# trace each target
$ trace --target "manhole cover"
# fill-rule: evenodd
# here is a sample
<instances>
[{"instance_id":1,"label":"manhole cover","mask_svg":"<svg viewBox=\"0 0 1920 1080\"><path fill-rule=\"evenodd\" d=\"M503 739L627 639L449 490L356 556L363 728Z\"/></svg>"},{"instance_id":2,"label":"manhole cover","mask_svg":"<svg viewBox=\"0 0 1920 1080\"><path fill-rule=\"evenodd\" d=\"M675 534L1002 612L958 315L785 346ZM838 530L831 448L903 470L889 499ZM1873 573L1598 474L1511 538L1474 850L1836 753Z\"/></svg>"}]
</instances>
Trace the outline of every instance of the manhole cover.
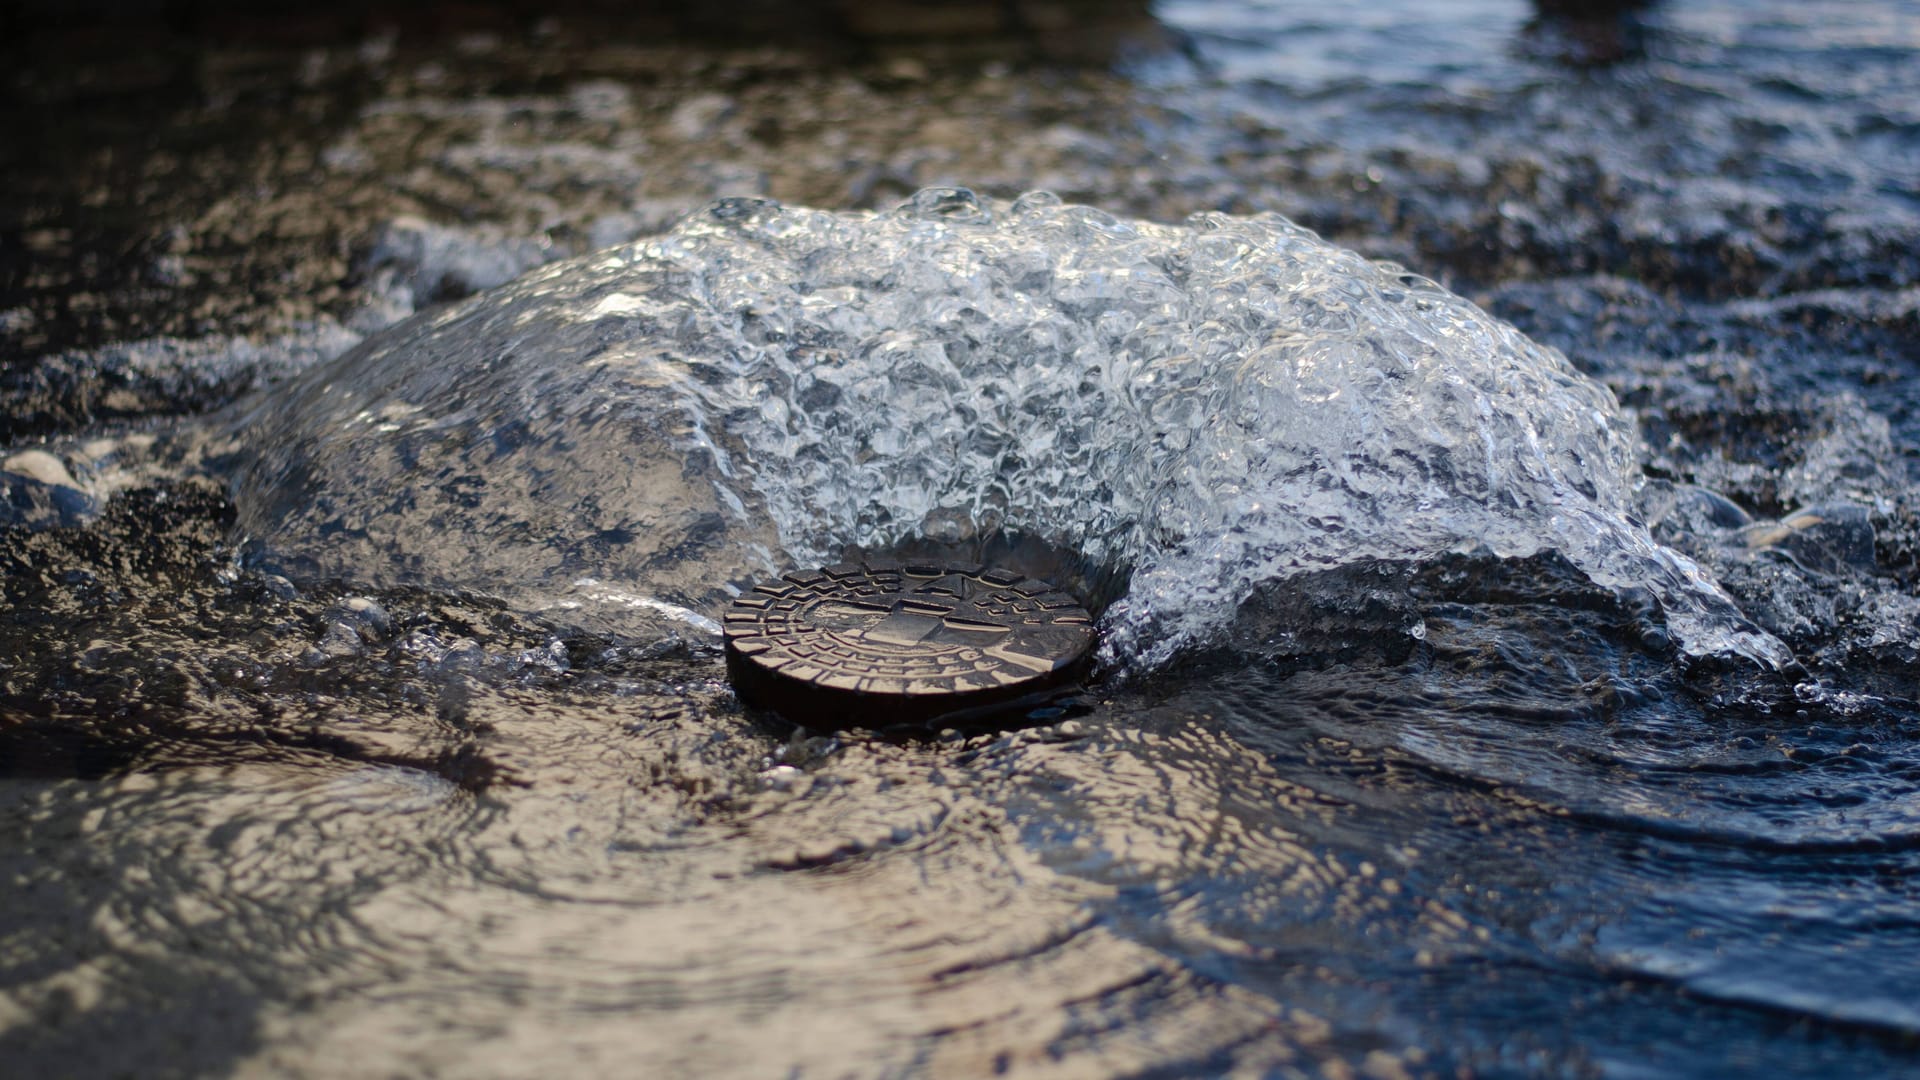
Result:
<instances>
[{"instance_id":1,"label":"manhole cover","mask_svg":"<svg viewBox=\"0 0 1920 1080\"><path fill-rule=\"evenodd\" d=\"M790 574L738 598L725 615L726 662L737 692L748 703L816 727L889 726L980 714L1029 704L1076 683L1086 675L1095 638L1091 616L1074 598L1042 581L987 567L874 561Z\"/></svg>"}]
</instances>

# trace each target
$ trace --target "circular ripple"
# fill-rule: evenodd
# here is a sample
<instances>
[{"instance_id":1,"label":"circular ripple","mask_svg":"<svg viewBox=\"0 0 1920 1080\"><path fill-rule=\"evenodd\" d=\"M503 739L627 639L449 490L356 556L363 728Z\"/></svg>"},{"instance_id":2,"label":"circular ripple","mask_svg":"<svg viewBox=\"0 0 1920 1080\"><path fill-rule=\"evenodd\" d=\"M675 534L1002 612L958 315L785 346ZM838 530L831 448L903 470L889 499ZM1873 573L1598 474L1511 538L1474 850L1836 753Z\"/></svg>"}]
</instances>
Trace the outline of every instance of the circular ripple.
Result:
<instances>
[{"instance_id":1,"label":"circular ripple","mask_svg":"<svg viewBox=\"0 0 1920 1080\"><path fill-rule=\"evenodd\" d=\"M1095 639L1091 616L1074 598L1043 581L977 565L941 565L871 561L789 574L736 599L724 618L727 662L736 690L745 702L815 726L888 726L1017 707L1078 682L1086 673Z\"/></svg>"}]
</instances>

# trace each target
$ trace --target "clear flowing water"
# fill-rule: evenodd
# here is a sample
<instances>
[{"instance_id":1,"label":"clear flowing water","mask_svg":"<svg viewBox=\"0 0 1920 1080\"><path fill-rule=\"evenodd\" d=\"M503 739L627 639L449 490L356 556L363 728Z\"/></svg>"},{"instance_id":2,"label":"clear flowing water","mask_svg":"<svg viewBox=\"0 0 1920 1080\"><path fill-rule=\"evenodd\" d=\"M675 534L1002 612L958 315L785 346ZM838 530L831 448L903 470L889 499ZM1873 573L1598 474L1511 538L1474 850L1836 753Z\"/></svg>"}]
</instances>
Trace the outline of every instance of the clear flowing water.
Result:
<instances>
[{"instance_id":1,"label":"clear flowing water","mask_svg":"<svg viewBox=\"0 0 1920 1080\"><path fill-rule=\"evenodd\" d=\"M1020 65L818 64L772 50L665 53L589 35L357 43L284 55L208 48L177 81L85 52L16 65L14 121L38 152L0 159L16 196L0 241L0 345L8 350L0 713L0 1057L35 1075L509 1075L588 1070L646 1075L1920 1075L1920 533L1915 513L1920 15L1910 4L1666 4L1626 18L1573 21L1498 2L1390 6L1362 15L1212 0L1157 9L1185 45L1116 73ZM729 585L784 564L906 542L1047 560L1102 605L1109 665L1077 704L1000 731L820 737L739 709L706 622Z\"/></svg>"},{"instance_id":2,"label":"clear flowing water","mask_svg":"<svg viewBox=\"0 0 1920 1080\"><path fill-rule=\"evenodd\" d=\"M255 402L233 426L245 461L235 492L241 527L265 558L297 577L486 590L600 628L635 634L664 616L714 632L719 607L759 579L918 539L953 542L1009 530L1131 574L1104 627L1114 661L1150 669L1212 640L1258 587L1359 564L1471 551L1499 559L1558 550L1600 584L1652 591L1689 652L1736 652L1777 667L1790 661L1786 648L1749 624L1691 560L1656 545L1630 515L1635 469L1629 428L1608 391L1463 300L1393 264L1372 264L1276 217L1249 220L1211 214L1175 228L1125 220L1039 192L995 208L964 189L927 189L887 214L842 215L738 199L716 204L662 235L540 270L507 288L410 322Z\"/></svg>"}]
</instances>

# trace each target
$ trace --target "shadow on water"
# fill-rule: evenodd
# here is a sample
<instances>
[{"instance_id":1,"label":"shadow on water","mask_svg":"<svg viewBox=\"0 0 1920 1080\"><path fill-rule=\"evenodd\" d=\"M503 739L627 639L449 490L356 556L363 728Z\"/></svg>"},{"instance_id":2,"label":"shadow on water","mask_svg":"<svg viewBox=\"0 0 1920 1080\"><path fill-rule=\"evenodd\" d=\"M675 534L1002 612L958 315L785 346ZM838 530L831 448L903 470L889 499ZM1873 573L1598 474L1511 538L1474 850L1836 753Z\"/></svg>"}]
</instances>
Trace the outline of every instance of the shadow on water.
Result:
<instances>
[{"instance_id":1,"label":"shadow on water","mask_svg":"<svg viewBox=\"0 0 1920 1080\"><path fill-rule=\"evenodd\" d=\"M1533 0L1534 17L1525 24L1516 42L1523 51L1546 56L1575 68L1605 67L1646 58L1649 29L1645 16L1659 0Z\"/></svg>"},{"instance_id":2,"label":"shadow on water","mask_svg":"<svg viewBox=\"0 0 1920 1080\"><path fill-rule=\"evenodd\" d=\"M595 0L483 0L458 4L439 0L343 0L297 14L264 10L252 0L99 0L78 4L44 0L15 0L0 23L18 41L33 35L143 35L234 44L303 46L354 45L386 33L429 41L466 35L576 32L614 43L652 42L678 48L710 51L775 44L805 48L820 62L856 60L888 50L928 58L1106 64L1131 50L1166 41L1168 32L1154 19L1146 0L840 0L731 0L719 4L685 0L644 0L616 5Z\"/></svg>"},{"instance_id":3,"label":"shadow on water","mask_svg":"<svg viewBox=\"0 0 1920 1080\"><path fill-rule=\"evenodd\" d=\"M844 72L879 100L909 95L924 109L986 69L1073 80L1179 47L1143 2L941 0L937 3L596 3L342 3L271 15L249 0L111 0L81 5L24 0L0 10L0 50L11 76L0 84L0 174L12 196L0 208L0 396L0 444L81 425L208 411L341 347L331 319L367 326L366 281L433 236L379 234L395 218L489 219L519 181L473 175L470 162L428 183L368 184L354 147L358 125L412 97L391 81L426 72L416 89L481 103L563 91L583 79L655 89L669 104L687 104L677 130L688 144L584 182L574 177L563 214L638 212L624 225L529 223L540 238L498 235L478 266L432 273L415 288L419 304L447 301L510 279L534 264L657 228L740 179L713 172L731 154L708 143L731 97L780 99L793 77L819 84L767 109L749 101L746 138L774 156L821 135L843 112L821 92ZM912 179L848 175L849 162L833 153L774 186L774 194L805 205L880 204L923 185ZM209 357L186 339L289 335L295 356ZM432 145L465 138L449 129L437 135L376 133L376 157ZM488 104L416 115L431 127L487 120ZM585 101L586 140L600 141L613 117Z\"/></svg>"}]
</instances>

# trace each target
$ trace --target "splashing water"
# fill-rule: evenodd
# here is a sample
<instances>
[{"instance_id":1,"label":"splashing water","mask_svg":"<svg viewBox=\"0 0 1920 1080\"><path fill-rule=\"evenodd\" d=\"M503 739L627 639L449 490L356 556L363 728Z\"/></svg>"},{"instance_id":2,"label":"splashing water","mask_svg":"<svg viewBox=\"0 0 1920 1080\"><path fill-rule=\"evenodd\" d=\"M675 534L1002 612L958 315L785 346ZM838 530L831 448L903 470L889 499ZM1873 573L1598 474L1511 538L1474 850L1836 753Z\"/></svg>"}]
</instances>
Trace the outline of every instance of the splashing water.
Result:
<instances>
[{"instance_id":1,"label":"splashing water","mask_svg":"<svg viewBox=\"0 0 1920 1080\"><path fill-rule=\"evenodd\" d=\"M1130 590L1105 613L1107 661L1148 668L1209 639L1262 583L1371 560L1416 560L1459 550L1513 558L1556 549L1602 586L1651 590L1688 652L1740 654L1776 667L1791 660L1784 647L1745 620L1703 570L1653 540L1630 515L1634 438L1610 394L1551 351L1427 280L1333 246L1278 216L1201 215L1175 226L1126 221L1037 192L1000 205L958 189L927 189L891 213L838 213L727 199L659 236L539 270L506 287L409 322L255 403L242 421L251 456L235 487L241 526L277 564L303 575L476 589L622 631L677 618L701 627L730 593L755 576L920 537L943 541L1014 531L1132 571Z\"/></svg>"}]
</instances>

